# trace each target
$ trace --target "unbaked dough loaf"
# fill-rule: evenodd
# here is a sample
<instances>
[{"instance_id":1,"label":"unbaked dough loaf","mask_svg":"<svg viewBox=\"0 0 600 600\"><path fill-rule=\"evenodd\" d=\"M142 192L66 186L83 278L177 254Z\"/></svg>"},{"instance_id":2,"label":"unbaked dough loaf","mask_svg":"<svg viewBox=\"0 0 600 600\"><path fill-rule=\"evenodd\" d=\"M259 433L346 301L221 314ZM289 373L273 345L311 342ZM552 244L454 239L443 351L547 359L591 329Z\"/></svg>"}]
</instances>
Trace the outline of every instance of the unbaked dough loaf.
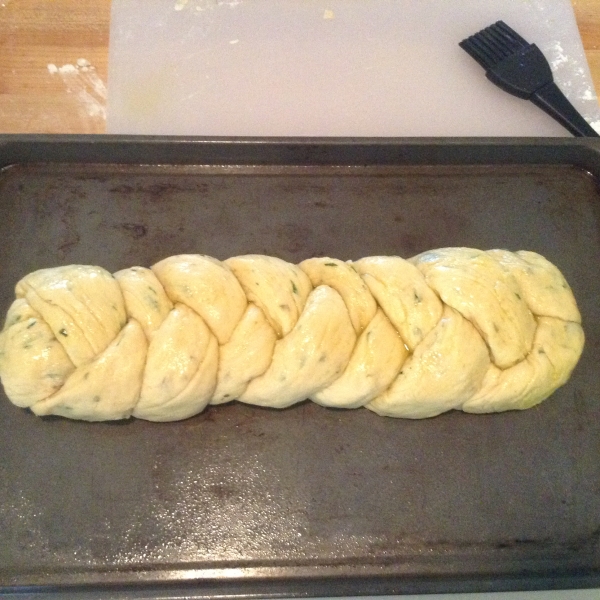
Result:
<instances>
[{"instance_id":1,"label":"unbaked dough loaf","mask_svg":"<svg viewBox=\"0 0 600 600\"><path fill-rule=\"evenodd\" d=\"M275 257L252 255L234 257L222 262L203 255L179 255L162 260L151 268L134 267L111 274L96 266L73 265L40 270L26 276L16 285L16 299L10 308L0 338L0 375L7 397L17 406L30 408L36 415L56 415L93 421L134 417L155 421L183 420L200 412L208 405L236 401L281 409L308 398L321 405L340 408L365 407L385 417L428 418L452 409L478 413L528 408L542 401L567 381L582 352L584 339L580 315L568 284L556 267L535 252L446 248L424 253L408 260L397 257L368 257L351 263L331 258L311 258L295 266Z\"/></svg>"}]
</instances>

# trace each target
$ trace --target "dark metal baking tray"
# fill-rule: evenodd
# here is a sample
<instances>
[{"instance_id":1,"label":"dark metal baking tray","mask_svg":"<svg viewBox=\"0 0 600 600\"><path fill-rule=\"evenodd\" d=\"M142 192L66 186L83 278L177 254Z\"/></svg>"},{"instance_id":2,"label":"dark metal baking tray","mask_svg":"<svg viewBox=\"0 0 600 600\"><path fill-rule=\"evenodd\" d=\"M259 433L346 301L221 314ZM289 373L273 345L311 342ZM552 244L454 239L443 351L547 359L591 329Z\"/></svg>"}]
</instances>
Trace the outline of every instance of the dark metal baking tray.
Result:
<instances>
[{"instance_id":1,"label":"dark metal baking tray","mask_svg":"<svg viewBox=\"0 0 600 600\"><path fill-rule=\"evenodd\" d=\"M206 253L221 258L248 252L272 254L294 262L318 254L350 259L376 254L411 255L430 248L461 245L535 250L558 265L573 287L582 312L588 343L571 381L540 406L528 411L479 416L452 412L426 421L388 420L365 410L329 410L307 402L279 412L235 403L210 409L184 422L157 424L140 421L92 424L55 418L38 418L0 398L0 592L119 596L311 596L587 587L600 585L600 311L600 144L590 140L425 140L251 140L85 137L1 137L0 150L0 312L11 302L15 282L30 270L53 265L90 262L114 270L184 252Z\"/></svg>"}]
</instances>

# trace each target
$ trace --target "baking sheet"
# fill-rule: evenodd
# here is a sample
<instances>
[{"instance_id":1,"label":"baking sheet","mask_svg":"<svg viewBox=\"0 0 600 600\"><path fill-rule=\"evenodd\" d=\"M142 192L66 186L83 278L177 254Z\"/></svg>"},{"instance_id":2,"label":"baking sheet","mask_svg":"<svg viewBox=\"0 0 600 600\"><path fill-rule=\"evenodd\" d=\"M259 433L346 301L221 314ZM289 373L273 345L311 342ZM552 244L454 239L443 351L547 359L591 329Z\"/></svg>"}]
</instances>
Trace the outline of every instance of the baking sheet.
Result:
<instances>
[{"instance_id":1,"label":"baking sheet","mask_svg":"<svg viewBox=\"0 0 600 600\"><path fill-rule=\"evenodd\" d=\"M325 595L583 587L600 584L600 385L597 361L600 332L598 263L600 258L599 145L593 141L388 140L384 141L182 140L1 138L0 165L13 164L0 173L0 311L6 312L17 278L36 268L69 263L97 263L113 271L136 264L148 265L168 255L184 252L206 253L221 258L248 252L272 254L294 262L317 254L349 259L375 254L413 255L426 249L452 245L535 250L557 264L572 285L584 319L587 347L570 382L539 407L520 413L470 415L454 412L424 421L385 419L364 410L331 410L307 402L282 411L235 404L214 407L185 422L156 424L140 421L94 424L36 417L0 398L0 591L132 591L166 595L184 590L190 595Z\"/></svg>"}]
</instances>

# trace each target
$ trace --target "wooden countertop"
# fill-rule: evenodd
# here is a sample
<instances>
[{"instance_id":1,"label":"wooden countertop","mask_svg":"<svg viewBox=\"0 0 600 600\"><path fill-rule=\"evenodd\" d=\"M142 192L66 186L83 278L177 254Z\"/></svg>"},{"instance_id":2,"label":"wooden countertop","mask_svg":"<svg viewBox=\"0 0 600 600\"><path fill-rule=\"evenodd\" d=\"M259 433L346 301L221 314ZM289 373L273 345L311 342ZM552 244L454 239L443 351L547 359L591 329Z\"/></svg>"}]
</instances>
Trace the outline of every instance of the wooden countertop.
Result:
<instances>
[{"instance_id":1,"label":"wooden countertop","mask_svg":"<svg viewBox=\"0 0 600 600\"><path fill-rule=\"evenodd\" d=\"M110 0L0 0L0 133L103 133L105 129L106 84L108 71L108 52L110 13ZM600 0L573 0L573 5L596 91L600 93ZM49 77L48 64L56 65L55 77ZM83 56L88 62L76 62Z\"/></svg>"}]
</instances>

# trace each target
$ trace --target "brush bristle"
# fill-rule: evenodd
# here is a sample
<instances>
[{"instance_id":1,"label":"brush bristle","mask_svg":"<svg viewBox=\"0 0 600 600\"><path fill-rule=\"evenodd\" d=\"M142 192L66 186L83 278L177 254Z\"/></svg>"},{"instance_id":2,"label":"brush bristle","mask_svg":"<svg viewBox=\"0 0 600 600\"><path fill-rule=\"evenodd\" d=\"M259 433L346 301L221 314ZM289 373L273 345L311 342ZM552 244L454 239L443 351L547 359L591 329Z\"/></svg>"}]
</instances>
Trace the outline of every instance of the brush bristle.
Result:
<instances>
[{"instance_id":1,"label":"brush bristle","mask_svg":"<svg viewBox=\"0 0 600 600\"><path fill-rule=\"evenodd\" d=\"M460 46L486 70L492 68L507 57L519 52L530 45L512 29L502 21L498 21L492 25L469 37L459 43Z\"/></svg>"}]
</instances>

